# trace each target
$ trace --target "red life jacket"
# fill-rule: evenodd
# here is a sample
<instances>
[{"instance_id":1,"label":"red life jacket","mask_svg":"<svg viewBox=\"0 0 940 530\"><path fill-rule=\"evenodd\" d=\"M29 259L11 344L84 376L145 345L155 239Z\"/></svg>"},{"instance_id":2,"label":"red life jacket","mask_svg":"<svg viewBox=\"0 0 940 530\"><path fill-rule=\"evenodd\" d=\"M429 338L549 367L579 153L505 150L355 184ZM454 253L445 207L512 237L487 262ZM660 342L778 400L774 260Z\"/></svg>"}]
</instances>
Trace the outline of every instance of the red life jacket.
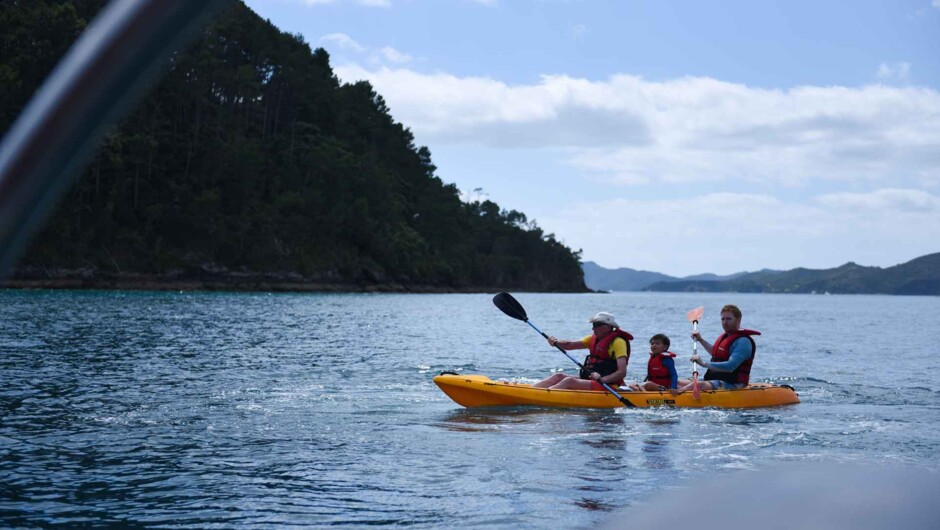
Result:
<instances>
[{"instance_id":1,"label":"red life jacket","mask_svg":"<svg viewBox=\"0 0 940 530\"><path fill-rule=\"evenodd\" d=\"M759 331L740 329L731 333L725 333L713 344L711 359L712 362L722 362L730 359L730 352L731 346L738 338L745 338L751 342L752 348L752 356L744 361L732 372L728 372L712 370L707 370L703 378L705 380L720 380L732 384L748 384L752 364L756 354L756 344L751 337L753 335L761 335Z\"/></svg>"},{"instance_id":2,"label":"red life jacket","mask_svg":"<svg viewBox=\"0 0 940 530\"><path fill-rule=\"evenodd\" d=\"M661 386L668 387L672 386L672 379L669 370L663 363L664 357L670 357L675 358L677 354L667 351L661 354L651 355L648 364L648 371L647 380L655 383Z\"/></svg>"},{"instance_id":3,"label":"red life jacket","mask_svg":"<svg viewBox=\"0 0 940 530\"><path fill-rule=\"evenodd\" d=\"M581 379L589 379L590 372L596 372L603 376L611 374L617 371L617 364L616 360L610 357L608 349L614 339L621 338L626 342L626 359L629 363L630 351L630 341L634 338L631 334L619 329L613 329L604 339L598 340L596 335L592 335L589 346L590 350L589 354L585 359L580 375ZM620 385L624 384L624 379L610 382L611 385Z\"/></svg>"}]
</instances>

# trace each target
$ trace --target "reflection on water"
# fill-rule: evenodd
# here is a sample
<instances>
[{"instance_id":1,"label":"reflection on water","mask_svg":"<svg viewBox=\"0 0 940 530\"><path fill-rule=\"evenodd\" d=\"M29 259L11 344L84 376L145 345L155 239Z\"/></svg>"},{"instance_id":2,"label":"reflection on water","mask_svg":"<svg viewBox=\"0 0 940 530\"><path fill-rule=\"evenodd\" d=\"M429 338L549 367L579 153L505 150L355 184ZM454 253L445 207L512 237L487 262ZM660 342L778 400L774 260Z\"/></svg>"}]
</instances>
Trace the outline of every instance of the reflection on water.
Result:
<instances>
[{"instance_id":1,"label":"reflection on water","mask_svg":"<svg viewBox=\"0 0 940 530\"><path fill-rule=\"evenodd\" d=\"M622 450L625 446L625 438L618 436L606 436L596 439L582 440L582 443L596 449L609 449Z\"/></svg>"},{"instance_id":2,"label":"reflection on water","mask_svg":"<svg viewBox=\"0 0 940 530\"><path fill-rule=\"evenodd\" d=\"M483 432L497 430L500 426L516 424L521 425L539 425L547 418L562 416L572 412L560 409L525 407L489 407L485 408L471 409L460 408L449 412L443 415L440 425L446 429L458 431L473 432ZM590 413L595 411L585 411Z\"/></svg>"},{"instance_id":3,"label":"reflection on water","mask_svg":"<svg viewBox=\"0 0 940 530\"><path fill-rule=\"evenodd\" d=\"M754 425L774 423L779 423L781 420L774 415L770 414L753 411L737 411L729 415L726 423L733 425Z\"/></svg>"},{"instance_id":4,"label":"reflection on water","mask_svg":"<svg viewBox=\"0 0 940 530\"><path fill-rule=\"evenodd\" d=\"M671 417L665 416L660 418L652 417L648 417L643 419L644 422L651 426L662 425L678 424L680 421L678 417Z\"/></svg>"},{"instance_id":5,"label":"reflection on water","mask_svg":"<svg viewBox=\"0 0 940 530\"><path fill-rule=\"evenodd\" d=\"M604 503L595 499L582 498L574 502L574 505L590 511L610 511L615 510L616 506Z\"/></svg>"},{"instance_id":6,"label":"reflection on water","mask_svg":"<svg viewBox=\"0 0 940 530\"><path fill-rule=\"evenodd\" d=\"M671 470L673 466L669 444L669 439L664 437L646 438L643 442L642 448L645 464L648 469L657 470Z\"/></svg>"}]
</instances>

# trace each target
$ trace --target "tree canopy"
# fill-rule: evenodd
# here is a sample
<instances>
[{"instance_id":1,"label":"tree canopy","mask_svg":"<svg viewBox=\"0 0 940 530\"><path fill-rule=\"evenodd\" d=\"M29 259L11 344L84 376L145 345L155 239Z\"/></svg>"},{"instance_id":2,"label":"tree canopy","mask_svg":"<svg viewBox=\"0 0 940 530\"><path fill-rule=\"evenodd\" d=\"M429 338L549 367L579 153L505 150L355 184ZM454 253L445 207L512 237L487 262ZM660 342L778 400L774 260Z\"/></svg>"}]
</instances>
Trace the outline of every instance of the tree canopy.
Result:
<instances>
[{"instance_id":1,"label":"tree canopy","mask_svg":"<svg viewBox=\"0 0 940 530\"><path fill-rule=\"evenodd\" d=\"M110 131L96 155L20 261L19 276L82 268L92 275L142 273L159 277L198 274L278 274L304 281L367 284L435 285L444 288L506 288L536 290L585 290L578 252L572 251L519 212L505 210L490 200L462 202L458 188L437 176L429 148L416 146L412 131L392 118L385 101L368 82L342 84L334 74L326 49L311 49L301 36L285 34L239 2L215 21L190 48L173 56L162 79L134 112ZM34 91L104 2L100 0L41 1L0 3L0 126L6 131Z\"/></svg>"}]
</instances>

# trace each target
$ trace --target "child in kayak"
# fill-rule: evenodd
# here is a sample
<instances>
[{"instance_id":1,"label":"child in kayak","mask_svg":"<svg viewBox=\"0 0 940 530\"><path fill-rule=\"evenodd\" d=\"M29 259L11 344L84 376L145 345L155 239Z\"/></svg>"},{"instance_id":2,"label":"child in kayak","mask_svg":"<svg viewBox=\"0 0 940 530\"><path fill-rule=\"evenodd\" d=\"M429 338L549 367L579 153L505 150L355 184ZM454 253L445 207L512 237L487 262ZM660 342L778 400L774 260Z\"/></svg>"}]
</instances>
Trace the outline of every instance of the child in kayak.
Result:
<instances>
[{"instance_id":1,"label":"child in kayak","mask_svg":"<svg viewBox=\"0 0 940 530\"><path fill-rule=\"evenodd\" d=\"M644 390L649 391L663 391L668 388L673 395L677 394L678 378L674 362L676 354L668 351L670 340L665 334L656 334L650 338L650 358L648 364L648 372L645 382L640 385L630 385L630 389L636 391Z\"/></svg>"}]
</instances>

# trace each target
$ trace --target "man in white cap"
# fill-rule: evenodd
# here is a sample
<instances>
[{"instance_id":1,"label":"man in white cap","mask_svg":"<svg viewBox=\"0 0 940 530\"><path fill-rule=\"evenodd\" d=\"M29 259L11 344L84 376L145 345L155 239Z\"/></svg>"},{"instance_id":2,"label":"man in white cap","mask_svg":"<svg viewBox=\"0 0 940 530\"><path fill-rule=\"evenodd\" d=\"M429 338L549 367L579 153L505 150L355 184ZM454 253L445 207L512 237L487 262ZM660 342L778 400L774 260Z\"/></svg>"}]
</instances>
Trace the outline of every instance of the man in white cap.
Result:
<instances>
[{"instance_id":1,"label":"man in white cap","mask_svg":"<svg viewBox=\"0 0 940 530\"><path fill-rule=\"evenodd\" d=\"M606 312L600 312L588 321L593 325L593 333L579 340L571 341L560 341L553 336L548 338L549 345L566 350L571 350L589 348L589 354L585 359L582 370L578 377L557 373L533 385L538 388L591 390L604 391L603 383L615 388L623 384L630 355L630 342L633 338L632 335L620 329L613 314Z\"/></svg>"}]
</instances>

